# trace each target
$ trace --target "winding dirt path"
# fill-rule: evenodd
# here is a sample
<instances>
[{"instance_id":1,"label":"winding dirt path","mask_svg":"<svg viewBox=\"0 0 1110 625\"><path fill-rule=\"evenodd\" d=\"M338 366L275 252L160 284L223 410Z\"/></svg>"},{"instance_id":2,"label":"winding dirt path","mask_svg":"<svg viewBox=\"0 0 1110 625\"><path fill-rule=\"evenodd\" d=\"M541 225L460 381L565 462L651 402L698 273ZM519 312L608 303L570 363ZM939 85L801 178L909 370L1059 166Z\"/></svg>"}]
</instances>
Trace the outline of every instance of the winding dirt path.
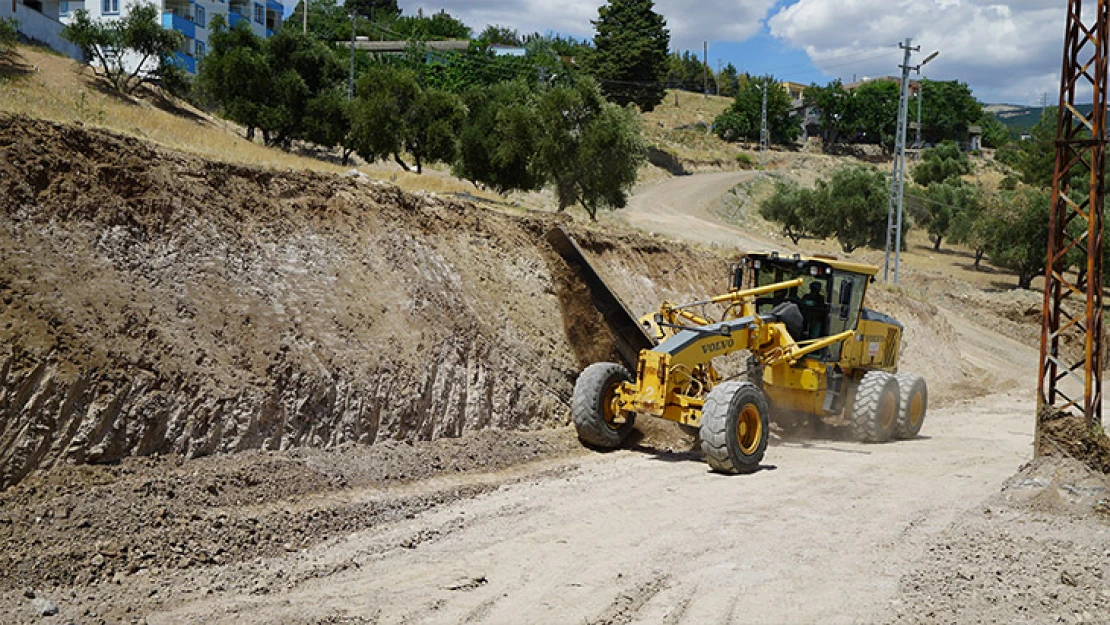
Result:
<instances>
[{"instance_id":1,"label":"winding dirt path","mask_svg":"<svg viewBox=\"0 0 1110 625\"><path fill-rule=\"evenodd\" d=\"M753 249L764 247L766 243L733 226L724 223L712 213L712 209L731 189L760 175L758 172L745 172L727 171L666 178L638 187L624 210L618 212L618 216L633 226L643 230L681 239L739 249Z\"/></svg>"}]
</instances>

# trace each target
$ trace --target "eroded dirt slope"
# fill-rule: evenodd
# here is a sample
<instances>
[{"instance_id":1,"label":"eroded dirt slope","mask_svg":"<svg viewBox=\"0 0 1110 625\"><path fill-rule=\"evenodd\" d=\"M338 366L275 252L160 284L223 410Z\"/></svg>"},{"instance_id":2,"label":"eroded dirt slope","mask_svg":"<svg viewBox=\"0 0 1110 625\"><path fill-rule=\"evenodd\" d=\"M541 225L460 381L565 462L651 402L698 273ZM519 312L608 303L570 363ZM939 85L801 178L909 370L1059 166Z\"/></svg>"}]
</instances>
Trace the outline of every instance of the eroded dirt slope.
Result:
<instances>
[{"instance_id":1,"label":"eroded dirt slope","mask_svg":"<svg viewBox=\"0 0 1110 625\"><path fill-rule=\"evenodd\" d=\"M611 357L605 328L582 299L586 293L541 239L554 218L514 217L435 197L412 195L362 177L268 170L210 162L107 133L6 116L0 124L0 487L14 483L35 468L63 462L110 462L126 456L173 453L190 457L230 451L449 437L486 428L524 429L561 424L574 379L582 363ZM641 243L611 241L647 279L667 277L676 261L684 267L682 279L665 281L672 290L690 289L721 271L722 260L711 254Z\"/></svg>"}]
</instances>

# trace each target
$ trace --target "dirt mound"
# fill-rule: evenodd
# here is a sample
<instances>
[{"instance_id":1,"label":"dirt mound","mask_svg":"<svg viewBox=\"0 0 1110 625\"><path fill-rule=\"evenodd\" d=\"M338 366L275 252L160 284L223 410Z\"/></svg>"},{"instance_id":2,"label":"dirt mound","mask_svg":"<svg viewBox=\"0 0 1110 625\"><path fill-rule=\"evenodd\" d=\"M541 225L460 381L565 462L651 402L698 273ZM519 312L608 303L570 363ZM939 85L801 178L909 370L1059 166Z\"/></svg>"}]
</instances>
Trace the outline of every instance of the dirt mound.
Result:
<instances>
[{"instance_id":1,"label":"dirt mound","mask_svg":"<svg viewBox=\"0 0 1110 625\"><path fill-rule=\"evenodd\" d=\"M1104 474L1110 474L1110 439L1101 430L1096 430L1089 425L1085 418L1064 413L1051 413L1043 416L1040 422L1040 447L1037 451L1038 455L1071 457Z\"/></svg>"}]
</instances>

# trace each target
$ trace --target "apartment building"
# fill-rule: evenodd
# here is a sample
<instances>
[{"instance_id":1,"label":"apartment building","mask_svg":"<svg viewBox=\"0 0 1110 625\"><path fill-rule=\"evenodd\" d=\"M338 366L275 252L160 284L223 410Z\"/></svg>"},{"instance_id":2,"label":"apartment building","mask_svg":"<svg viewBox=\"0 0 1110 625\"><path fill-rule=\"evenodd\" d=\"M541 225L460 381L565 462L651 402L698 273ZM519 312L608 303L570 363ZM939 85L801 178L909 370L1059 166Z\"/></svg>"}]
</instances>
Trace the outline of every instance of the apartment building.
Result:
<instances>
[{"instance_id":1,"label":"apartment building","mask_svg":"<svg viewBox=\"0 0 1110 625\"><path fill-rule=\"evenodd\" d=\"M207 52L211 21L214 16L221 15L231 27L241 22L247 22L255 34L263 38L271 36L282 26L284 5L276 0L154 0L159 8L163 27L181 32L186 41L176 56L179 65L191 74L196 74L197 65ZM79 9L85 9L91 18L105 20L118 19L144 0L60 0L61 20L65 21Z\"/></svg>"}]
</instances>

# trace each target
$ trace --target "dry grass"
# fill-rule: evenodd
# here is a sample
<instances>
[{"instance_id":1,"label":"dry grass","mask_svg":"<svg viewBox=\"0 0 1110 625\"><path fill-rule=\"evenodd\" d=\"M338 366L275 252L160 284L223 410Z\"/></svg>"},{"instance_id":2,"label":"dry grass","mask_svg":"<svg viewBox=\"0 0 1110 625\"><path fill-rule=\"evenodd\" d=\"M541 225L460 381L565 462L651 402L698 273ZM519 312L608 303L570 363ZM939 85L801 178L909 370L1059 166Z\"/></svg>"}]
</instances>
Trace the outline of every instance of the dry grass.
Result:
<instances>
[{"instance_id":1,"label":"dry grass","mask_svg":"<svg viewBox=\"0 0 1110 625\"><path fill-rule=\"evenodd\" d=\"M645 139L649 144L660 148L687 162L729 168L740 168L735 156L744 151L740 146L722 141L708 130L717 116L727 109L732 102L731 98L708 96L678 90L668 91L665 100L651 112L643 114ZM704 129L696 128L700 123Z\"/></svg>"},{"instance_id":2,"label":"dry grass","mask_svg":"<svg viewBox=\"0 0 1110 625\"><path fill-rule=\"evenodd\" d=\"M144 139L168 148L189 152L214 160L279 169L295 169L339 173L352 169L328 161L299 155L246 140L240 127L179 101L165 98L149 92L140 97L121 96L104 88L88 69L71 60L35 47L18 46L14 68L0 74L0 111L65 123L78 123ZM406 172L393 164L378 163L362 166L358 168L372 178L391 181L407 191L425 191L443 194L462 192L493 199L498 197L434 169L428 169L424 175Z\"/></svg>"}]
</instances>

